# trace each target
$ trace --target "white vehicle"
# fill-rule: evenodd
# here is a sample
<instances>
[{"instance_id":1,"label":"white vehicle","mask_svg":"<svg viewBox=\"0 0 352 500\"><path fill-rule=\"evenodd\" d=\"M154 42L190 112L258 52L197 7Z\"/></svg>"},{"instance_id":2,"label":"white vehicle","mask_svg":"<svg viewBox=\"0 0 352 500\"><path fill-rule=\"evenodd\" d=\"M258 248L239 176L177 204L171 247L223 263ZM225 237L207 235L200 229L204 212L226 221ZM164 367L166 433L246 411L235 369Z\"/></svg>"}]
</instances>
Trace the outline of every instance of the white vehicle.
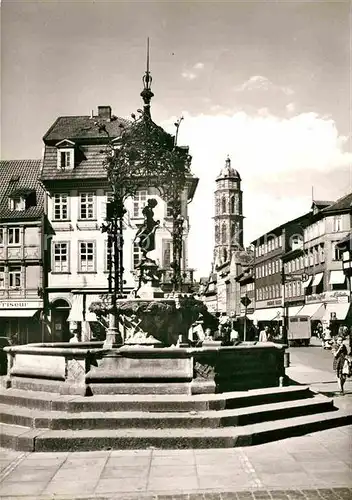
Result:
<instances>
[{"instance_id":1,"label":"white vehicle","mask_svg":"<svg viewBox=\"0 0 352 500\"><path fill-rule=\"evenodd\" d=\"M311 336L311 322L309 316L294 316L288 318L288 342L290 346L295 344L308 346L310 342Z\"/></svg>"}]
</instances>

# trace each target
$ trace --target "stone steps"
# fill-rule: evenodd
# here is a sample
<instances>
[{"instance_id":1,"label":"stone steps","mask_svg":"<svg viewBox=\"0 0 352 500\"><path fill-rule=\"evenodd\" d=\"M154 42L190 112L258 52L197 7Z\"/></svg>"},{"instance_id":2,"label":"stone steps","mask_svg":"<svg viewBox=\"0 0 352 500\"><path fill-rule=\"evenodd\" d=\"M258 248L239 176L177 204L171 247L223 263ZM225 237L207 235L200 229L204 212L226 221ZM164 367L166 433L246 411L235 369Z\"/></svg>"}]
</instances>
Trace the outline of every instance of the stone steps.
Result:
<instances>
[{"instance_id":1,"label":"stone steps","mask_svg":"<svg viewBox=\"0 0 352 500\"><path fill-rule=\"evenodd\" d=\"M73 396L33 391L25 391L17 389L0 389L0 404L8 404L14 406L22 406L26 408L55 411L77 412L94 411L104 412L125 411L152 411L156 412L195 411L230 409L280 402L311 398L313 395L308 386L289 386L287 387L276 387L246 391L230 392L218 394L180 395L96 395L91 397Z\"/></svg>"},{"instance_id":2,"label":"stone steps","mask_svg":"<svg viewBox=\"0 0 352 500\"><path fill-rule=\"evenodd\" d=\"M143 449L151 447L166 449L204 448L226 448L240 446L248 446L313 432L352 423L352 415L348 412L340 410L334 412L314 414L276 421L262 422L241 427L205 428L130 429L59 430L31 429L13 425L1 424L0 430L2 446L24 451L52 452L67 451L86 451L116 449Z\"/></svg>"},{"instance_id":3,"label":"stone steps","mask_svg":"<svg viewBox=\"0 0 352 500\"><path fill-rule=\"evenodd\" d=\"M352 422L352 416L346 412L335 408L331 399L314 393L306 386L290 386L217 394L183 395L100 395L85 397L23 391L16 389L0 389L1 446L24 451L61 451L117 449L154 447L159 448L213 448L251 445L347 424Z\"/></svg>"},{"instance_id":4,"label":"stone steps","mask_svg":"<svg viewBox=\"0 0 352 500\"><path fill-rule=\"evenodd\" d=\"M308 414L318 413L334 410L333 401L323 396L316 396L307 400L290 401L233 409L183 412L157 412L125 411L104 413L100 412L67 413L62 411L33 410L29 413L27 408L0 404L0 422L32 428L48 428L54 430L61 430L138 428L212 428L231 426L241 426L262 421L275 420Z\"/></svg>"}]
</instances>

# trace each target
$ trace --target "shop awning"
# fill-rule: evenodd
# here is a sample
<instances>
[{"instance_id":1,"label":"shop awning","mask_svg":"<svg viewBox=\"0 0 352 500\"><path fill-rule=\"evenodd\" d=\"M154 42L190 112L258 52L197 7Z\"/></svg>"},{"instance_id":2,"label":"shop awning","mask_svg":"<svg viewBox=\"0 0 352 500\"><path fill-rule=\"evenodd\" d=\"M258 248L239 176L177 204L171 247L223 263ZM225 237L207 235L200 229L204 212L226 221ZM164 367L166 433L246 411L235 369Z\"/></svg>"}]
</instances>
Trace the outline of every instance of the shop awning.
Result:
<instances>
[{"instance_id":1,"label":"shop awning","mask_svg":"<svg viewBox=\"0 0 352 500\"><path fill-rule=\"evenodd\" d=\"M317 304L308 304L304 305L297 315L298 316L308 316L312 319L320 319L324 316L325 310L324 305L320 303L315 303Z\"/></svg>"},{"instance_id":2,"label":"shop awning","mask_svg":"<svg viewBox=\"0 0 352 500\"><path fill-rule=\"evenodd\" d=\"M312 276L309 276L307 280L306 281L302 281L302 286L303 288L307 288L310 284L312 280Z\"/></svg>"},{"instance_id":3,"label":"shop awning","mask_svg":"<svg viewBox=\"0 0 352 500\"><path fill-rule=\"evenodd\" d=\"M329 320L332 318L331 314L334 313L336 314L336 319L341 320L345 320L348 313L350 307L350 303L346 301L346 303L327 304L326 307L324 315L324 319Z\"/></svg>"},{"instance_id":4,"label":"shop awning","mask_svg":"<svg viewBox=\"0 0 352 500\"><path fill-rule=\"evenodd\" d=\"M330 278L329 283L332 284L342 284L345 282L346 278L346 277L343 271L341 270L334 270L330 272Z\"/></svg>"},{"instance_id":5,"label":"shop awning","mask_svg":"<svg viewBox=\"0 0 352 500\"><path fill-rule=\"evenodd\" d=\"M38 311L38 309L0 309L0 317L9 317L28 318L33 317Z\"/></svg>"},{"instance_id":6,"label":"shop awning","mask_svg":"<svg viewBox=\"0 0 352 500\"><path fill-rule=\"evenodd\" d=\"M89 322L93 322L97 321L97 319L96 314L89 311L89 309L90 305L94 302L101 302L101 299L99 295L88 295L87 293L86 298L86 305L85 316L85 320Z\"/></svg>"},{"instance_id":7,"label":"shop awning","mask_svg":"<svg viewBox=\"0 0 352 500\"><path fill-rule=\"evenodd\" d=\"M292 317L298 315L298 313L302 308L302 306L293 306L288 308L288 313L289 317Z\"/></svg>"},{"instance_id":8,"label":"shop awning","mask_svg":"<svg viewBox=\"0 0 352 500\"><path fill-rule=\"evenodd\" d=\"M274 320L279 321L282 317L282 308L267 308L265 309L260 309L256 310L253 314L253 318L257 321L272 321Z\"/></svg>"},{"instance_id":9,"label":"shop awning","mask_svg":"<svg viewBox=\"0 0 352 500\"><path fill-rule=\"evenodd\" d=\"M313 287L319 285L323 277L323 273L321 272L322 273L318 273L314 276L312 284Z\"/></svg>"},{"instance_id":10,"label":"shop awning","mask_svg":"<svg viewBox=\"0 0 352 500\"><path fill-rule=\"evenodd\" d=\"M72 306L69 315L67 319L68 322L79 322L83 321L83 296L82 294L78 294L73 296Z\"/></svg>"}]
</instances>

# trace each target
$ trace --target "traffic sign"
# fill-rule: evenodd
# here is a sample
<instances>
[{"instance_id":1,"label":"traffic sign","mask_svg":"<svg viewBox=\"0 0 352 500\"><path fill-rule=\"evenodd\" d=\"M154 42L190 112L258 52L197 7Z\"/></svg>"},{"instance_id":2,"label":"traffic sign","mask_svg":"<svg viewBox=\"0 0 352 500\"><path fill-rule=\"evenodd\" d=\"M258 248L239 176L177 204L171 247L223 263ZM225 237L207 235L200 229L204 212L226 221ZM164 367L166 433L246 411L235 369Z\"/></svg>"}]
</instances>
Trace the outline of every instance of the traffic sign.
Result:
<instances>
[{"instance_id":1,"label":"traffic sign","mask_svg":"<svg viewBox=\"0 0 352 500\"><path fill-rule=\"evenodd\" d=\"M246 296L245 296L241 298L241 303L246 307L247 307L251 304L251 300Z\"/></svg>"}]
</instances>

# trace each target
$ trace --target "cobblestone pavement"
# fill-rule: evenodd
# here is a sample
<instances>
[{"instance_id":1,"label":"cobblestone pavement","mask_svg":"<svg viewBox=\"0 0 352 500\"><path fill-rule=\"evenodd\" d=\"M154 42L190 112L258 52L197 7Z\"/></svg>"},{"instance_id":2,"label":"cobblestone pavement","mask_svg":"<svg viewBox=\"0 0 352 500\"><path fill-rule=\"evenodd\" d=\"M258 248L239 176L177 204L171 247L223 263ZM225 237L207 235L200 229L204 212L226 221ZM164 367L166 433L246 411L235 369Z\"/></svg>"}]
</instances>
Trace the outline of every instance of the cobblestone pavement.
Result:
<instances>
[{"instance_id":1,"label":"cobblestone pavement","mask_svg":"<svg viewBox=\"0 0 352 500\"><path fill-rule=\"evenodd\" d=\"M315 500L323 498L327 500L352 499L352 426L345 426L266 444L243 448L224 449L170 450L156 449L61 453L22 453L2 449L0 453L1 470L0 475L0 499L5 500L23 498L27 500L66 499L114 499L133 498L194 500L227 499L308 499Z\"/></svg>"}]
</instances>

